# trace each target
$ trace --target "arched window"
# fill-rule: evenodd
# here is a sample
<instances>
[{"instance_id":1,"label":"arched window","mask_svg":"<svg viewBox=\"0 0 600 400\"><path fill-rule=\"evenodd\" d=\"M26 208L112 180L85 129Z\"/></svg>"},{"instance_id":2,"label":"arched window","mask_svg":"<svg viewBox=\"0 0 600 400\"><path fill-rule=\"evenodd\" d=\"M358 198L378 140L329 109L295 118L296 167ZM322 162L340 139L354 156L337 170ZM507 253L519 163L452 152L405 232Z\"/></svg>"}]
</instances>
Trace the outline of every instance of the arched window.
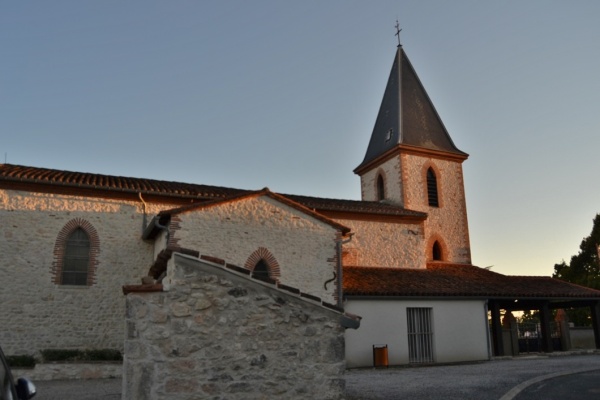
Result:
<instances>
[{"instance_id":1,"label":"arched window","mask_svg":"<svg viewBox=\"0 0 600 400\"><path fill-rule=\"evenodd\" d=\"M256 265L253 270L252 275L252 277L260 279L267 279L270 277L269 272L269 268L265 260L261 259Z\"/></svg>"},{"instance_id":2,"label":"arched window","mask_svg":"<svg viewBox=\"0 0 600 400\"><path fill-rule=\"evenodd\" d=\"M259 247L256 251L254 251L246 261L243 268L250 270L252 276L258 279L278 281L280 280L281 272L279 264L269 250L263 247Z\"/></svg>"},{"instance_id":3,"label":"arched window","mask_svg":"<svg viewBox=\"0 0 600 400\"><path fill-rule=\"evenodd\" d=\"M438 241L435 241L432 248L432 259L435 261L442 261L443 259L442 250L441 246Z\"/></svg>"},{"instance_id":4,"label":"arched window","mask_svg":"<svg viewBox=\"0 0 600 400\"><path fill-rule=\"evenodd\" d=\"M377 199L380 201L385 199L385 187L384 180L381 174L379 174L377 180Z\"/></svg>"},{"instance_id":5,"label":"arched window","mask_svg":"<svg viewBox=\"0 0 600 400\"><path fill-rule=\"evenodd\" d=\"M435 207L439 207L437 180L436 175L432 168L427 169L427 186L428 202L429 206Z\"/></svg>"},{"instance_id":6,"label":"arched window","mask_svg":"<svg viewBox=\"0 0 600 400\"><path fill-rule=\"evenodd\" d=\"M98 264L98 258L100 246L100 242L98 234L95 228L87 221L81 218L75 218L67 223L61 230L58 235L55 243L54 252L54 259L52 269L52 281L56 284L60 285L83 286L90 286L94 284L96 279L96 271Z\"/></svg>"},{"instance_id":7,"label":"arched window","mask_svg":"<svg viewBox=\"0 0 600 400\"><path fill-rule=\"evenodd\" d=\"M87 285L90 256L90 242L89 237L85 231L81 228L76 228L69 236L66 243L62 269L61 283L64 285Z\"/></svg>"}]
</instances>

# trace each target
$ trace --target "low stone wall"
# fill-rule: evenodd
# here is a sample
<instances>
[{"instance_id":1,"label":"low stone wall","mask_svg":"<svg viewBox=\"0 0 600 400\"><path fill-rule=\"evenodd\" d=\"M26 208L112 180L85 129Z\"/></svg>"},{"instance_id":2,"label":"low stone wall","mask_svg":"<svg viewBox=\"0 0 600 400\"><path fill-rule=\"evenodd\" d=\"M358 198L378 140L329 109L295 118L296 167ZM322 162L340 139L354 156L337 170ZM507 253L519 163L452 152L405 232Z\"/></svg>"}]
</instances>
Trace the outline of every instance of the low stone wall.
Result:
<instances>
[{"instance_id":1,"label":"low stone wall","mask_svg":"<svg viewBox=\"0 0 600 400\"><path fill-rule=\"evenodd\" d=\"M13 368L12 373L15 378L26 377L30 379L34 382L38 381L53 380L66 380L97 379L122 378L122 363L49 363L47 364L36 364L35 368L29 369Z\"/></svg>"},{"instance_id":2,"label":"low stone wall","mask_svg":"<svg viewBox=\"0 0 600 400\"><path fill-rule=\"evenodd\" d=\"M324 305L318 299L291 288L261 282L225 267L174 253L168 265L166 278L163 282L164 291L146 292L131 288L127 290L127 312L124 363L124 399L232 399L343 399L345 391L344 330L343 325L357 327L356 320Z\"/></svg>"},{"instance_id":3,"label":"low stone wall","mask_svg":"<svg viewBox=\"0 0 600 400\"><path fill-rule=\"evenodd\" d=\"M571 349L595 349L595 342L593 329L590 327L571 327L570 329Z\"/></svg>"}]
</instances>

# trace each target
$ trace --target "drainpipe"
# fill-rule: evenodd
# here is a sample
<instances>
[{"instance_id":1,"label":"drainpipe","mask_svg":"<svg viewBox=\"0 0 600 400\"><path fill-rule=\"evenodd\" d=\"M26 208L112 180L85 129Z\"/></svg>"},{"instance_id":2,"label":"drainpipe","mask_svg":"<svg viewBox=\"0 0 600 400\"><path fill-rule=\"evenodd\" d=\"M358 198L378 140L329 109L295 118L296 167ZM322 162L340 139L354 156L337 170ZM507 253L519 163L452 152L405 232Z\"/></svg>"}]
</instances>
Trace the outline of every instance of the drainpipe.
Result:
<instances>
[{"instance_id":1,"label":"drainpipe","mask_svg":"<svg viewBox=\"0 0 600 400\"><path fill-rule=\"evenodd\" d=\"M348 239L344 240L340 240L336 241L337 261L337 265L338 293L338 299L337 306L343 309L343 277L342 254L342 245L351 242L354 233L350 233Z\"/></svg>"},{"instance_id":2,"label":"drainpipe","mask_svg":"<svg viewBox=\"0 0 600 400\"><path fill-rule=\"evenodd\" d=\"M146 207L146 203L143 198L141 192L138 192L139 199L140 199L143 205L143 220L142 233L144 232L147 226L147 218Z\"/></svg>"}]
</instances>

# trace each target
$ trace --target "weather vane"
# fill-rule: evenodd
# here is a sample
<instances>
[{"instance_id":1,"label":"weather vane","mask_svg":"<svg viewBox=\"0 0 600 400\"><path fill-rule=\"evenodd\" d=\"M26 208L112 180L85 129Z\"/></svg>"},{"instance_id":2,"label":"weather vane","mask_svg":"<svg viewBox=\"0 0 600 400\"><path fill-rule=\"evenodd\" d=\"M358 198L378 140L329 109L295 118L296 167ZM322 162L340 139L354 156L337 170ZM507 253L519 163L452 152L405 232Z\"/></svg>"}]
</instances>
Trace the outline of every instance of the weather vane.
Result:
<instances>
[{"instance_id":1,"label":"weather vane","mask_svg":"<svg viewBox=\"0 0 600 400\"><path fill-rule=\"evenodd\" d=\"M400 28L398 20L396 20L396 26L395 24L396 31L395 36L399 37L398 38L398 46L401 46L400 37L400 33L402 30Z\"/></svg>"}]
</instances>

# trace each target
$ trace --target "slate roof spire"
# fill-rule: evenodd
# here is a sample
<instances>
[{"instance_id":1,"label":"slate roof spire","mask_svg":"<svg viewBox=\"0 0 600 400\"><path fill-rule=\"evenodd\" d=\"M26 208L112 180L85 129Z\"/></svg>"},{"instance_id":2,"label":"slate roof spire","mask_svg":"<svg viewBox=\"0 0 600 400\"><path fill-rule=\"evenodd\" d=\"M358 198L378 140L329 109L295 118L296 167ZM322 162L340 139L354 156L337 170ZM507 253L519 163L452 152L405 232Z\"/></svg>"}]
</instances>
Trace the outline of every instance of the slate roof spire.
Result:
<instances>
[{"instance_id":1,"label":"slate roof spire","mask_svg":"<svg viewBox=\"0 0 600 400\"><path fill-rule=\"evenodd\" d=\"M453 142L407 56L401 44L399 44L396 53L383 98L364 160L355 171L401 144L431 150L451 153L466 158L468 155L457 148Z\"/></svg>"}]
</instances>

